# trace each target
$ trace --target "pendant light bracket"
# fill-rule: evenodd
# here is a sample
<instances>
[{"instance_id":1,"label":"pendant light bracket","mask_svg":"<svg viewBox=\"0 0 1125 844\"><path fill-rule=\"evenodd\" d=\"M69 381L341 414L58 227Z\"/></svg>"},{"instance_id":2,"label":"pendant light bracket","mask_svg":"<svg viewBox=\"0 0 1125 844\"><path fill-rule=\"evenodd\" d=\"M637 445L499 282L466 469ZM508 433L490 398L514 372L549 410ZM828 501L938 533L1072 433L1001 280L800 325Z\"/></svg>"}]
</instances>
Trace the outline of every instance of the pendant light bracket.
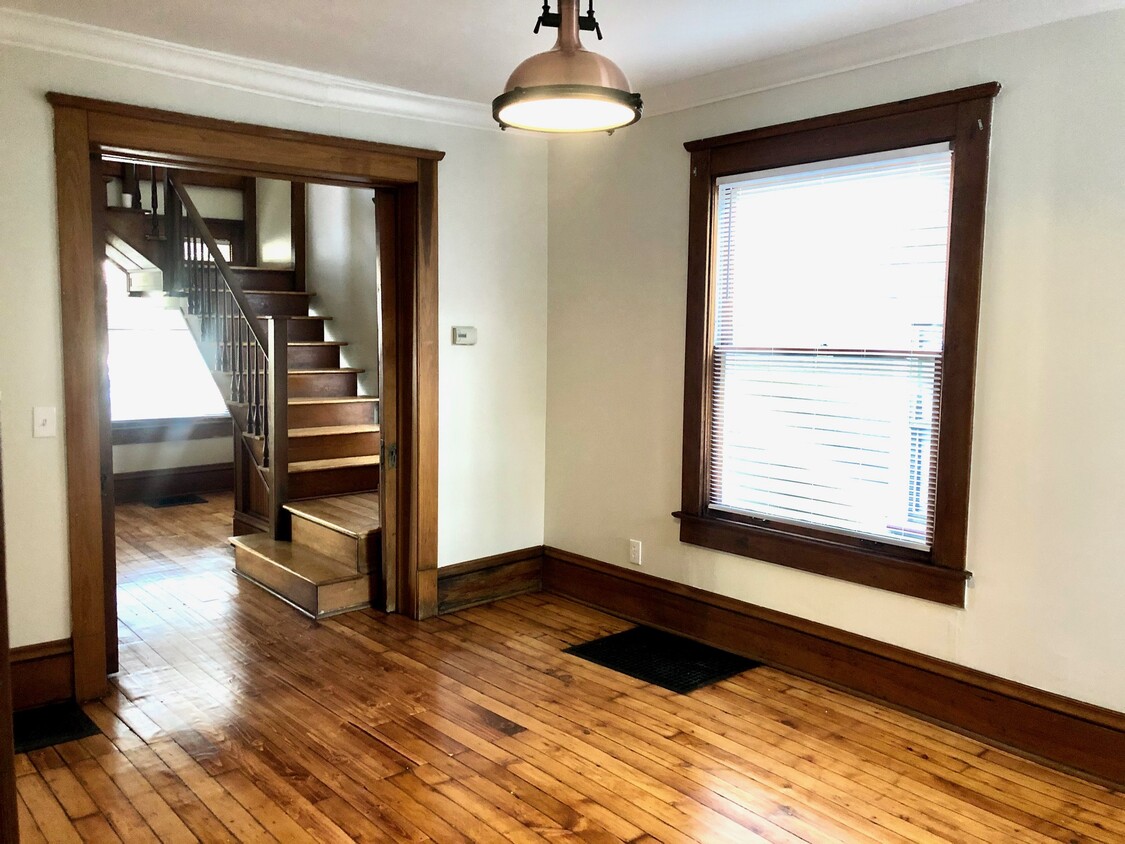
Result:
<instances>
[{"instance_id":1,"label":"pendant light bracket","mask_svg":"<svg viewBox=\"0 0 1125 844\"><path fill-rule=\"evenodd\" d=\"M557 28L561 27L561 12L551 12L549 2L544 2L542 12L537 20L533 33L538 34L541 27ZM596 19L592 0L590 0L587 13L578 17L579 31L595 32L598 40L603 40L603 36L599 25Z\"/></svg>"}]
</instances>

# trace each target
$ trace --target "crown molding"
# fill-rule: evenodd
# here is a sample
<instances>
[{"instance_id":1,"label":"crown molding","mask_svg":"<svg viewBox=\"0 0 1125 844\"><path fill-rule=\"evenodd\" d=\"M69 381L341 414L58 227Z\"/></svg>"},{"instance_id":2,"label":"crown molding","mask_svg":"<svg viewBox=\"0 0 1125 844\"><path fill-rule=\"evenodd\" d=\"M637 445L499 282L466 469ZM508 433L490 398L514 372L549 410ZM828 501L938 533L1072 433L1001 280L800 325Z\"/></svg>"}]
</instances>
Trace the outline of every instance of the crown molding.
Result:
<instances>
[{"instance_id":1,"label":"crown molding","mask_svg":"<svg viewBox=\"0 0 1125 844\"><path fill-rule=\"evenodd\" d=\"M114 65L300 103L496 131L487 103L441 97L194 47L9 8L0 8L0 43ZM709 104L1069 19L1125 8L1125 0L979 0L939 13L700 76L645 89L645 115L656 116Z\"/></svg>"},{"instance_id":2,"label":"crown molding","mask_svg":"<svg viewBox=\"0 0 1125 844\"><path fill-rule=\"evenodd\" d=\"M979 0L942 12L704 75L644 90L645 113L649 116L671 113L942 49L1074 18L1125 8L1125 0L1068 0L1064 2L1033 2L1029 0Z\"/></svg>"},{"instance_id":3,"label":"crown molding","mask_svg":"<svg viewBox=\"0 0 1125 844\"><path fill-rule=\"evenodd\" d=\"M488 106L465 100L435 96L294 67L221 53L20 10L0 8L0 43L174 77L295 102L496 131Z\"/></svg>"}]
</instances>

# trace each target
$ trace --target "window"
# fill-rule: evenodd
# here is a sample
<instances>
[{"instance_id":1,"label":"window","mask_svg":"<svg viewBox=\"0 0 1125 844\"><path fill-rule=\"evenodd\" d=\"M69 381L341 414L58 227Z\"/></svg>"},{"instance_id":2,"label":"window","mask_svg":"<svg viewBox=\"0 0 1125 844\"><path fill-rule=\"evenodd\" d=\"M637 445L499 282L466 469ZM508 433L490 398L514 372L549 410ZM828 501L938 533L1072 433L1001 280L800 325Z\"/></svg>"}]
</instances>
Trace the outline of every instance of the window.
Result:
<instances>
[{"instance_id":1,"label":"window","mask_svg":"<svg viewBox=\"0 0 1125 844\"><path fill-rule=\"evenodd\" d=\"M107 295L111 416L113 422L175 418L228 417L227 407L193 338L183 313L162 296L129 296L127 276L108 260L104 265Z\"/></svg>"},{"instance_id":2,"label":"window","mask_svg":"<svg viewBox=\"0 0 1125 844\"><path fill-rule=\"evenodd\" d=\"M680 540L954 605L963 605L972 399L988 144L992 101L1000 86L988 85L687 144L692 154L683 490Z\"/></svg>"}]
</instances>

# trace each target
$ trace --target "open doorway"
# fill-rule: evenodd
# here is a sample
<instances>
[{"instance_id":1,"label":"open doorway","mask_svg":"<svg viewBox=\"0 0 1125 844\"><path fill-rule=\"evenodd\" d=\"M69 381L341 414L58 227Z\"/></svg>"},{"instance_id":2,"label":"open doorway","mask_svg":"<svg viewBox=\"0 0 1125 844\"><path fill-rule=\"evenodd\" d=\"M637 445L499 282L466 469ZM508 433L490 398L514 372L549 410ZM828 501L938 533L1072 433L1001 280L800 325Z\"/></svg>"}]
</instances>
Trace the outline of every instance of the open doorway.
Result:
<instances>
[{"instance_id":1,"label":"open doorway","mask_svg":"<svg viewBox=\"0 0 1125 844\"><path fill-rule=\"evenodd\" d=\"M376 588L379 606L422 618L435 612L436 593L436 164L442 154L228 123L51 94L55 109L63 320L78 322L77 330L64 333L67 453L76 697L84 699L101 694L112 658L114 561L112 428L106 360L109 330L97 265L105 248L99 201L77 202L69 186L86 183L96 199L105 188L99 163L109 160L148 167L152 184L163 168L164 236L172 262L162 292L187 298L188 325L212 371L226 375L224 399L233 412L235 531L266 530L270 541L297 544L293 524L303 518L305 537L325 524L324 512L298 513L292 504L350 491L329 484L325 474L290 472L292 463L347 460L356 454L291 461L289 450L310 447L288 434L294 428L376 428L346 432L352 439L331 447L375 452L367 462L343 467L357 494L372 493L380 525L377 569L363 589ZM179 175L186 170L228 174L287 184L290 191L290 246L295 258L308 243L305 215L292 211L309 208L309 184L315 184L313 201L331 207L335 187L365 190L382 292L371 294L384 328L369 345L381 359L381 377L362 385L360 367L344 365L342 342L307 328L329 321L311 308L299 261L293 268L245 267L253 282L242 283ZM322 411L327 404L359 405L374 397L380 416L336 425ZM240 571L285 598L278 584L240 564ZM309 355L298 368L289 369L288 355ZM373 465L379 476L374 485L364 473ZM336 599L358 603L355 589ZM151 231L159 235L160 220L151 219ZM92 252L75 246L83 241L94 244Z\"/></svg>"},{"instance_id":2,"label":"open doorway","mask_svg":"<svg viewBox=\"0 0 1125 844\"><path fill-rule=\"evenodd\" d=\"M373 606L395 609L395 571L381 569L381 341L380 257L372 190L259 177L233 177L138 162L119 152L110 160L94 159L107 189L92 202L104 205L105 278L115 506L140 502L151 508L196 506L207 503L201 494L233 492L230 509L236 573L315 619ZM274 348L274 332L285 333L284 348Z\"/></svg>"}]
</instances>

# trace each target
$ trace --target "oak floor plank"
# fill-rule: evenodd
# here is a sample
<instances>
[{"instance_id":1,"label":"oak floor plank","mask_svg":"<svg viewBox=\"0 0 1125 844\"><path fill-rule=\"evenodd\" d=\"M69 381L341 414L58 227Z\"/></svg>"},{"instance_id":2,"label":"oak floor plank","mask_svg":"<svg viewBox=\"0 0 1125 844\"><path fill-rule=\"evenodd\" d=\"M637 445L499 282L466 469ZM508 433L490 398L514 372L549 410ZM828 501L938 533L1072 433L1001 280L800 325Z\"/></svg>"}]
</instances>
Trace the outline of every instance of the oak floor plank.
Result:
<instances>
[{"instance_id":1,"label":"oak floor plank","mask_svg":"<svg viewBox=\"0 0 1125 844\"><path fill-rule=\"evenodd\" d=\"M541 844L545 842L740 844L759 840L783 844L918 842L1115 842L1125 840L1125 796L1000 751L892 709L765 667L685 695L676 695L561 652L567 646L629 628L629 623L551 595L529 594L419 622L368 610L314 623L231 573L230 497L216 496L203 505L156 509L130 504L117 510L120 668L109 695L85 708L104 734L17 757L20 823L24 841L363 842Z\"/></svg>"},{"instance_id":2,"label":"oak floor plank","mask_svg":"<svg viewBox=\"0 0 1125 844\"><path fill-rule=\"evenodd\" d=\"M35 824L47 840L63 844L82 841L64 810L39 775L32 774L18 777L16 783L18 793Z\"/></svg>"},{"instance_id":3,"label":"oak floor plank","mask_svg":"<svg viewBox=\"0 0 1125 844\"><path fill-rule=\"evenodd\" d=\"M17 793L17 806L19 837L24 844L40 844L40 842L47 842L47 838L43 834L27 806L22 796Z\"/></svg>"}]
</instances>

